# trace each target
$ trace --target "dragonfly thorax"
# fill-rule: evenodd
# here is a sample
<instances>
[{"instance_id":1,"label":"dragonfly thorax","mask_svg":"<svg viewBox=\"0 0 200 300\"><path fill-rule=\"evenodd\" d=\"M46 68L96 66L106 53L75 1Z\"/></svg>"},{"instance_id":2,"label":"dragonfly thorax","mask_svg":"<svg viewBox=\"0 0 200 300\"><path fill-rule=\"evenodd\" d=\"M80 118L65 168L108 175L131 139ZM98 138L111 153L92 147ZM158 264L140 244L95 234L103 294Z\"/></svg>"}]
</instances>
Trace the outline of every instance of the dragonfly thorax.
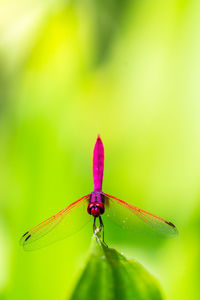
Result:
<instances>
[{"instance_id":1,"label":"dragonfly thorax","mask_svg":"<svg viewBox=\"0 0 200 300\"><path fill-rule=\"evenodd\" d=\"M100 215L104 213L105 210L104 205L103 203L99 202L95 202L93 203L89 203L87 210L89 214L95 217L99 217Z\"/></svg>"}]
</instances>

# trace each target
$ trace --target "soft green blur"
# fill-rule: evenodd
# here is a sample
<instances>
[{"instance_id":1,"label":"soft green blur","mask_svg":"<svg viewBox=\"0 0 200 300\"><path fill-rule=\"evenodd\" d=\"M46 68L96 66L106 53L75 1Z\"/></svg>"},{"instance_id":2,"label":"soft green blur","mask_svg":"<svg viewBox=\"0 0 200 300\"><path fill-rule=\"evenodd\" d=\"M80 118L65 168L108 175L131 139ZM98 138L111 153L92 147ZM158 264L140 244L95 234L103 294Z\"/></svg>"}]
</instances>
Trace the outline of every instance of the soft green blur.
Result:
<instances>
[{"instance_id":1,"label":"soft green blur","mask_svg":"<svg viewBox=\"0 0 200 300\"><path fill-rule=\"evenodd\" d=\"M0 300L35 299L63 300L70 296L88 250L92 234L91 225L66 240L35 252L25 252L19 247L18 240L25 231L92 190L92 152L96 137L100 132L105 148L105 164L104 191L144 209L168 219L178 226L179 238L166 240L153 237L135 236L108 224L105 229L106 242L142 264L158 279L168 300L199 299L200 289L200 92L200 0L149 0L145 1L117 0L59 0L55 1L23 0L1 0L0 7Z\"/></svg>"}]
</instances>

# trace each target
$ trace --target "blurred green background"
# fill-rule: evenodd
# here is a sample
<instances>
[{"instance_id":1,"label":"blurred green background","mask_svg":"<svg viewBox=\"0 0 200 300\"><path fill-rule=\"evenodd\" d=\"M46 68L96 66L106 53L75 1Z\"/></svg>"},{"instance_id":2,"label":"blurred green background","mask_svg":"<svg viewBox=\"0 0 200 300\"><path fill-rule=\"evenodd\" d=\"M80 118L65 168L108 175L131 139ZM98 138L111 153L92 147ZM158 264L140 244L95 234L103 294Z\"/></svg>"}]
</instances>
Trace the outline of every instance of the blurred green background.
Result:
<instances>
[{"instance_id":1,"label":"blurred green background","mask_svg":"<svg viewBox=\"0 0 200 300\"><path fill-rule=\"evenodd\" d=\"M35 252L25 252L19 247L18 240L25 231L92 190L92 152L96 137L100 132L105 148L105 164L104 191L165 218L176 224L179 231L179 238L166 240L154 237L134 236L110 225L106 227L106 242L124 253L127 257L134 258L145 266L159 281L168 300L199 299L200 289L200 103L200 2L196 0L152 0L142 1L120 0L79 0L65 1L1 0L0 5L0 299L57 299L66 299L72 291L90 245L92 230L91 225L66 240Z\"/></svg>"}]
</instances>

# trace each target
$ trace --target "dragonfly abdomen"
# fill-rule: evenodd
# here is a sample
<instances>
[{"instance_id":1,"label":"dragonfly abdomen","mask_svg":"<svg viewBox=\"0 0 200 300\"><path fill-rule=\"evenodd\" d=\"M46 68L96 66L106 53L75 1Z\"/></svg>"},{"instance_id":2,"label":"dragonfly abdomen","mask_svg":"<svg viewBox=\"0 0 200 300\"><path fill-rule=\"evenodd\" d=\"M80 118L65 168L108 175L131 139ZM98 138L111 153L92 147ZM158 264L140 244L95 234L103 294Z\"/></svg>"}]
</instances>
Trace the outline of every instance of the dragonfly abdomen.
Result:
<instances>
[{"instance_id":1,"label":"dragonfly abdomen","mask_svg":"<svg viewBox=\"0 0 200 300\"><path fill-rule=\"evenodd\" d=\"M104 168L104 151L103 144L100 138L100 136L98 136L97 139L94 149L93 156L93 175L94 187L94 191L101 191L102 189L103 174Z\"/></svg>"}]
</instances>

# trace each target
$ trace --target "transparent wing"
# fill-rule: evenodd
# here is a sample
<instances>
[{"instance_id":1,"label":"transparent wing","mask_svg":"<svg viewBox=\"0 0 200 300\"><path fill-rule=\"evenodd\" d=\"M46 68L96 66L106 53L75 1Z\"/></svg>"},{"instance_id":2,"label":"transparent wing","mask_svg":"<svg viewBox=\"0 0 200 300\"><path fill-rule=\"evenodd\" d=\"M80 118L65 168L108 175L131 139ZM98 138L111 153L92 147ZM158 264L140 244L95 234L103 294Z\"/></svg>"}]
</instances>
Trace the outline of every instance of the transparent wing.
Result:
<instances>
[{"instance_id":1,"label":"transparent wing","mask_svg":"<svg viewBox=\"0 0 200 300\"><path fill-rule=\"evenodd\" d=\"M59 212L28 231L22 236L20 240L20 244L24 247L24 249L29 251L41 248L64 238L71 235L79 230L91 220L92 220L91 216L87 212L87 207L90 196L90 194L81 198Z\"/></svg>"},{"instance_id":2,"label":"transparent wing","mask_svg":"<svg viewBox=\"0 0 200 300\"><path fill-rule=\"evenodd\" d=\"M171 237L175 237L178 232L175 226L170 222L162 218L143 210L136 207L108 194L104 194L105 196L105 214L110 220L119 225L123 228L129 230L137 232L149 233L153 233L153 231L160 233L165 236Z\"/></svg>"}]
</instances>

